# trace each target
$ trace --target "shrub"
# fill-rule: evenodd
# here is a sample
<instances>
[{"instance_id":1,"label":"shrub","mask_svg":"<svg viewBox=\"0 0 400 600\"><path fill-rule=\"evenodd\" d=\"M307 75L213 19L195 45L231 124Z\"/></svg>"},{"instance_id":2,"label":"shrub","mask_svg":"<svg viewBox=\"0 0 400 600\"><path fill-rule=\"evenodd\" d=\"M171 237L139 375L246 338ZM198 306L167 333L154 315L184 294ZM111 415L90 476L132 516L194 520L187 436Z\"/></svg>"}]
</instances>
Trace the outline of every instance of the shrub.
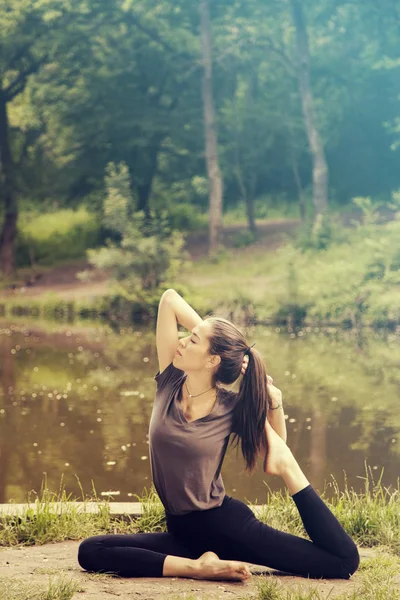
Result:
<instances>
[{"instance_id":1,"label":"shrub","mask_svg":"<svg viewBox=\"0 0 400 600\"><path fill-rule=\"evenodd\" d=\"M344 241L346 237L337 217L329 214L318 215L315 221L309 220L304 223L300 228L294 245L303 252L309 250L320 251L325 250L330 247L333 243L340 243Z\"/></svg>"},{"instance_id":2,"label":"shrub","mask_svg":"<svg viewBox=\"0 0 400 600\"><path fill-rule=\"evenodd\" d=\"M118 167L112 164L107 167L105 182L107 193L104 202L104 225L119 235L120 241L107 240L105 247L98 249L89 249L87 253L89 262L99 269L107 269L114 281L114 296L139 305L153 304L162 290L169 288L170 284L188 263L189 255L183 248L185 239L182 233L171 230L167 212L163 210L157 212L151 211L146 215L142 210L128 214L131 203L131 189L127 167L123 163ZM78 275L82 279L89 277L88 272L83 272Z\"/></svg>"},{"instance_id":3,"label":"shrub","mask_svg":"<svg viewBox=\"0 0 400 600\"><path fill-rule=\"evenodd\" d=\"M182 231L194 231L202 228L208 224L208 216L200 214L198 208L191 204L185 203L181 203L169 207L166 212L169 225L170 225L171 229Z\"/></svg>"}]
</instances>

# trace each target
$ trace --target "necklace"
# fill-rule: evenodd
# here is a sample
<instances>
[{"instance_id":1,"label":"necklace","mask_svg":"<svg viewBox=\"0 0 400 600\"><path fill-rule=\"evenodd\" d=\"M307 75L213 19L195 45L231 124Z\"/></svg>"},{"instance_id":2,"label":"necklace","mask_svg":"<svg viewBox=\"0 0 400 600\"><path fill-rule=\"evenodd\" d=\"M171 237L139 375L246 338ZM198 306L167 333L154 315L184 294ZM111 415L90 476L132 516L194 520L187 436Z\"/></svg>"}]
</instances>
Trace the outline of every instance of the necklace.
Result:
<instances>
[{"instance_id":1,"label":"necklace","mask_svg":"<svg viewBox=\"0 0 400 600\"><path fill-rule=\"evenodd\" d=\"M186 381L185 379L185 386L187 390L189 397L192 398L197 397L211 390L211 389L215 389L214 386L210 388L204 392L201 393L196 395L190 394L190 393L187 386Z\"/></svg>"}]
</instances>

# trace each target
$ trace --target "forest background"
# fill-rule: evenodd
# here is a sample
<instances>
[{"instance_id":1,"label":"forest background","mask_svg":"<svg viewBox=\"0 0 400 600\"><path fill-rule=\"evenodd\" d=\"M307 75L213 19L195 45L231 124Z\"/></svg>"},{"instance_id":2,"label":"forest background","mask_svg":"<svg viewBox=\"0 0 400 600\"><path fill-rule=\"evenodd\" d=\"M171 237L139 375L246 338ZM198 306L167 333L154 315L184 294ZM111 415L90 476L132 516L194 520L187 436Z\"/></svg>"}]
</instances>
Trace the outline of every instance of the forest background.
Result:
<instances>
[{"instance_id":1,"label":"forest background","mask_svg":"<svg viewBox=\"0 0 400 600\"><path fill-rule=\"evenodd\" d=\"M228 223L243 222L247 228L236 235L234 247L258 246L258 222L274 218L302 220L294 245L276 258L276 274L263 254L250 254L234 274L268 275L268 289L259 278L258 298L250 298L243 284L239 304L263 304L263 318L322 321L356 324L367 310L369 323L396 325L399 317L400 249L398 245L400 102L400 47L399 38L400 8L394 3L339 1L240 1L162 2L155 0L103 2L96 0L5 0L0 8L0 224L0 267L5 289L15 280L16 268L38 271L38 267L84 257L88 248L92 265L109 270L119 284L115 295L150 306L162 287L174 285L188 258L183 251L185 239L197 231L207 231L209 261L201 272L215 268L226 274L229 257L223 247L223 229ZM266 288L271 293L271 276L278 295L265 303ZM191 269L197 286L202 284L200 271ZM203 308L215 305L210 289ZM258 272L248 273L250 263Z\"/></svg>"}]
</instances>

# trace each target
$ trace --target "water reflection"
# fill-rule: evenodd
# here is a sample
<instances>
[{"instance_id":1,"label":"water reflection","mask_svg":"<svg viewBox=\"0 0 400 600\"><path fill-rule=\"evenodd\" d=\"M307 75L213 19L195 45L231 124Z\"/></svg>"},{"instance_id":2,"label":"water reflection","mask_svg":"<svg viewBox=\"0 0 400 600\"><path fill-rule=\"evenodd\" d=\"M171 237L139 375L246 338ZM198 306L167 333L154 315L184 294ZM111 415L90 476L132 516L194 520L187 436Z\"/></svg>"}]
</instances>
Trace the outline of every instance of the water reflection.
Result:
<instances>
[{"instance_id":1,"label":"water reflection","mask_svg":"<svg viewBox=\"0 0 400 600\"><path fill-rule=\"evenodd\" d=\"M148 455L148 428L155 389L154 377L157 367L154 330L127 328L118 333L104 325L45 325L16 319L12 323L0 322L0 504L12 500L24 502L30 489L39 492L44 472L50 489L57 491L63 473L66 490L79 497L81 484L85 493L90 493L94 487L98 494L111 495L118 501L137 500L134 496L150 486L151 476ZM255 342L265 357L268 370L283 392L288 431L288 443L314 487L321 490L332 474L342 487L345 469L349 484L360 490L365 476L364 460L368 462L377 480L384 467L382 483L396 485L398 475L400 415L397 409L400 379L398 338L395 334L354 336L351 332L323 334L317 330L305 330L296 336L257 326L248 331L248 338ZM245 471L240 453L230 449L224 463L223 475L227 492L241 499L263 502L266 494L265 480L272 489L283 489L280 478L265 477L261 470L250 477Z\"/></svg>"}]
</instances>

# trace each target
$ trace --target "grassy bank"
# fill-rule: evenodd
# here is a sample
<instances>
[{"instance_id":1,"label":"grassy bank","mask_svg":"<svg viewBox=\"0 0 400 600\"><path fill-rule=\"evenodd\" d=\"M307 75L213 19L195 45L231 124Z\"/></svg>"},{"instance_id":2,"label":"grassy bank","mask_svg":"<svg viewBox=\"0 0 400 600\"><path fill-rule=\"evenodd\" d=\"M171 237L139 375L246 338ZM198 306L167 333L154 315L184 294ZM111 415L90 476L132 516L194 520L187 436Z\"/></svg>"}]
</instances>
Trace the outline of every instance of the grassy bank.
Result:
<instances>
[{"instance_id":1,"label":"grassy bank","mask_svg":"<svg viewBox=\"0 0 400 600\"><path fill-rule=\"evenodd\" d=\"M307 325L318 326L333 325L349 328L366 326L375 328L386 327L395 328L400 325L400 251L397 246L400 235L400 218L383 224L369 223L350 229L344 229L336 224L330 230L326 248L313 249L309 247L305 232L300 232L297 242L289 240L277 249L270 249L262 237L242 247L223 249L213 260L202 258L196 260L178 280L170 283L170 287L175 287L201 315L214 311L238 321L288 326ZM154 292L145 303L126 298L110 290L110 294L98 296L83 295L78 299L67 300L54 293L39 297L14 296L0 299L0 312L3 316L26 315L70 321L75 318L144 321L155 318L161 290Z\"/></svg>"},{"instance_id":2,"label":"grassy bank","mask_svg":"<svg viewBox=\"0 0 400 600\"><path fill-rule=\"evenodd\" d=\"M324 580L313 580L275 575L253 575L251 595L245 588L233 597L245 600L323 600L327 598L341 600L400 600L400 487L385 489L378 480L374 483L366 468L365 487L364 493L356 494L346 486L341 491L333 481L334 494L328 505L349 533L361 548L373 547L375 551L364 551L359 568L348 582ZM163 508L153 488L146 490L139 499L143 504L143 515L139 518L110 518L109 501L101 501L95 492L91 495L76 499L71 498L60 486L60 491L52 493L43 485L41 492L25 513L18 518L12 517L3 518L0 522L0 546L34 545L71 539L76 540L100 533L124 533L157 532L166 530ZM110 574L92 575L79 571L71 573L60 568L49 569L40 566L34 570L36 575L42 574L41 578L32 583L21 577L10 578L5 571L0 577L0 600L71 600L85 591L85 583L92 585L98 579L98 591L101 598L102 581L116 581ZM273 493L268 490L266 503L258 518L270 525L293 534L308 538L292 499L287 493ZM75 506L75 500L100 503L101 509L98 514L79 513ZM167 596L172 600L199 600L196 591L179 592L179 579L175 579L178 593ZM55 514L51 509L51 503L55 501L63 503L61 514ZM210 589L210 596L201 594L202 600L213 600L215 596ZM155 582L154 597L158 597L157 586ZM46 584L43 579L43 575L50 575ZM214 582L221 587L225 582Z\"/></svg>"},{"instance_id":3,"label":"grassy bank","mask_svg":"<svg viewBox=\"0 0 400 600\"><path fill-rule=\"evenodd\" d=\"M136 499L143 504L143 515L137 518L114 518L110 515L109 500L100 499L95 492L89 497L82 492L82 498L71 498L61 484L59 492L52 492L43 485L41 491L35 499L28 498L28 507L24 514L17 517L11 516L3 516L0 521L0 546L43 544L56 541L80 539L99 533L132 533L166 531L165 512L153 486ZM375 483L367 467L364 493L358 494L346 485L342 491L335 482L327 484L331 488L329 501L325 499L327 486L321 495L345 529L358 545L368 547L383 546L400 556L400 480L395 488L383 488L380 479ZM308 538L297 510L288 492L273 492L268 488L266 502L259 517L264 522L283 531ZM98 514L78 511L75 504L78 500L86 504L96 502L100 507ZM59 502L62 506L61 514L56 514L51 507L51 502Z\"/></svg>"},{"instance_id":4,"label":"grassy bank","mask_svg":"<svg viewBox=\"0 0 400 600\"><path fill-rule=\"evenodd\" d=\"M234 317L243 314L261 323L317 325L337 325L347 327L395 327L400 324L400 251L398 245L400 233L400 219L383 224L368 224L348 230L333 228L332 241L325 250L302 250L290 241L272 252L266 251L262 244L256 244L243 250L222 253L219 260L211 264L208 260L197 260L186 282L193 291L193 297L198 304L206 303L229 313Z\"/></svg>"}]
</instances>

